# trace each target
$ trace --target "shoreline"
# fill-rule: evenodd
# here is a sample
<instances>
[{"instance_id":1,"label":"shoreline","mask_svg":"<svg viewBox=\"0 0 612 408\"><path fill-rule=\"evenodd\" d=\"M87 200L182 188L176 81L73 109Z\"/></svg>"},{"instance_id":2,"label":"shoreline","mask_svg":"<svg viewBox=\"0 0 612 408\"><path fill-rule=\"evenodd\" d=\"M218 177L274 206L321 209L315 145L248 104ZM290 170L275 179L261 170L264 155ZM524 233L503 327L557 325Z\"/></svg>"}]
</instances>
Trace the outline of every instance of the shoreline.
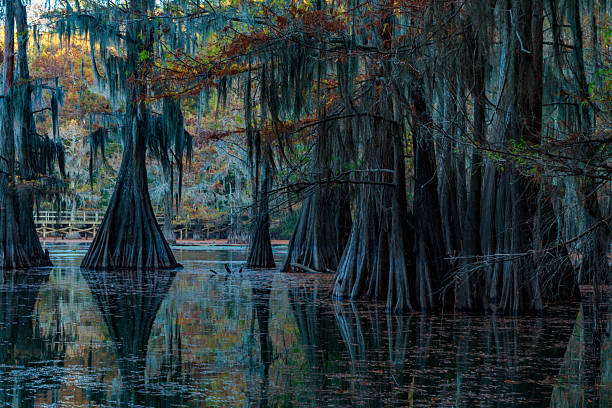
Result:
<instances>
[{"instance_id":1,"label":"shoreline","mask_svg":"<svg viewBox=\"0 0 612 408\"><path fill-rule=\"evenodd\" d=\"M224 239L207 239L205 240L177 240L175 244L170 244L174 246L203 246L201 245L210 246L248 246L248 242L242 243L229 243ZM44 239L39 237L41 244L90 244L94 239L73 239L51 238ZM289 240L271 240L272 245L288 245Z\"/></svg>"}]
</instances>

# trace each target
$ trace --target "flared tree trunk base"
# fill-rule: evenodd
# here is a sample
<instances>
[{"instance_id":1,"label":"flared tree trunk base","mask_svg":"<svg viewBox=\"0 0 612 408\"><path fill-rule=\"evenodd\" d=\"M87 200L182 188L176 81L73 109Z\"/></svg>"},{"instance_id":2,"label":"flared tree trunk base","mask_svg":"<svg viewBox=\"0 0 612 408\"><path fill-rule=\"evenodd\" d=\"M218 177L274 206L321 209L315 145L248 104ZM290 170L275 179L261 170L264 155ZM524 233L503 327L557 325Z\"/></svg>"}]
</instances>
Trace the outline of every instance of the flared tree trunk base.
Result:
<instances>
[{"instance_id":1,"label":"flared tree trunk base","mask_svg":"<svg viewBox=\"0 0 612 408\"><path fill-rule=\"evenodd\" d=\"M48 251L43 250L38 237L33 219L31 199L27 194L21 198L10 184L4 175L0 183L0 269L25 269L35 267L43 267L52 266Z\"/></svg>"},{"instance_id":2,"label":"flared tree trunk base","mask_svg":"<svg viewBox=\"0 0 612 408\"><path fill-rule=\"evenodd\" d=\"M249 268L273 268L276 266L273 255L269 229L269 216L259 216L256 222L255 229L251 240L247 262L246 266Z\"/></svg>"},{"instance_id":3,"label":"flared tree trunk base","mask_svg":"<svg viewBox=\"0 0 612 408\"><path fill-rule=\"evenodd\" d=\"M300 268L293 267L297 264L319 272L334 272L337 268L349 235L351 227L350 202L342 197L342 193L347 197L346 190L337 192L331 191L323 192L317 191L306 199L302 207L298 221L291 239L286 260L282 272L300 272Z\"/></svg>"},{"instance_id":4,"label":"flared tree trunk base","mask_svg":"<svg viewBox=\"0 0 612 408\"><path fill-rule=\"evenodd\" d=\"M535 249L533 225L536 214L535 204L536 187L523 178L515 169L511 168L499 173L495 178L495 198L494 215L488 217L494 219L495 243L494 252L492 252L493 247L485 248L485 254L491 255L502 254L510 254L495 263L485 271L483 297L483 310L488 313L503 315L515 315L525 313L542 313L544 304L544 298L542 288L544 276L532 255L524 255ZM492 168L487 171L498 171Z\"/></svg>"},{"instance_id":5,"label":"flared tree trunk base","mask_svg":"<svg viewBox=\"0 0 612 408\"><path fill-rule=\"evenodd\" d=\"M372 299L386 302L388 311L401 312L413 310L413 300L410 292L414 289L412 262L405 252L405 235L399 221L395 224L393 216L376 205L385 201L371 191L364 191L359 211L355 218L349 239L338 267L333 292L334 297L342 299ZM372 190L369 186L363 190Z\"/></svg>"},{"instance_id":6,"label":"flared tree trunk base","mask_svg":"<svg viewBox=\"0 0 612 408\"><path fill-rule=\"evenodd\" d=\"M141 270L148 269L170 269L180 267L175 258L169 245L163 235L152 208L146 182L146 175L143 156L134 160L133 158L122 164L116 188L102 223L100 229L82 262L81 267L88 269L96 269L100 270L119 269ZM124 159L131 156L131 152L127 150L124 154Z\"/></svg>"},{"instance_id":7,"label":"flared tree trunk base","mask_svg":"<svg viewBox=\"0 0 612 408\"><path fill-rule=\"evenodd\" d=\"M396 313L414 310L415 301L414 297L415 287L414 258L410 252L407 208L403 142L398 127L381 125L377 127L381 133L378 139L380 145L370 147L373 152L370 158L369 168L386 169L392 170L392 176L387 172L382 172L376 175L373 181L388 184L383 186L364 185L360 187L358 207L348 240L338 267L333 292L334 297L354 299L362 298L386 301L387 310Z\"/></svg>"},{"instance_id":8,"label":"flared tree trunk base","mask_svg":"<svg viewBox=\"0 0 612 408\"><path fill-rule=\"evenodd\" d=\"M48 252L43 250L37 234L33 218L33 201L31 193L26 190L18 191L11 176L16 174L14 158L15 153L15 138L13 126L13 114L10 106L12 97L6 96L0 99L0 117L3 119L0 124L0 157L4 158L0 162L0 269L21 269L36 267L52 266Z\"/></svg>"}]
</instances>

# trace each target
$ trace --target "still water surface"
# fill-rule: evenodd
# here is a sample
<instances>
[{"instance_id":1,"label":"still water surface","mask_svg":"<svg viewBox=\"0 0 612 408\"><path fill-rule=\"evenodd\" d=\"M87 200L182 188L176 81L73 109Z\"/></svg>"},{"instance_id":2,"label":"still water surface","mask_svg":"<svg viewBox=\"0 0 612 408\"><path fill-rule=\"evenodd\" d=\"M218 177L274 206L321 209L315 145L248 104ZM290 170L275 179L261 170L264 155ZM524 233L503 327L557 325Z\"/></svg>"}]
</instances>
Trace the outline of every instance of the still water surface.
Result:
<instances>
[{"instance_id":1,"label":"still water surface","mask_svg":"<svg viewBox=\"0 0 612 408\"><path fill-rule=\"evenodd\" d=\"M520 406L539 407L612 406L609 307L581 304L554 309L549 316L513 318L456 316L452 317L390 316L378 307L361 303L332 302L329 297L331 282L326 276L280 274L276 271L248 271L225 275L224 263L236 272L247 257L245 248L175 248L175 253L185 268L176 272L116 273L84 272L77 268L87 247L59 245L49 247L55 267L28 273L5 272L0 274L0 407L56 406L253 407ZM275 249L279 262L283 256L283 247ZM595 325L597 314L604 327Z\"/></svg>"}]
</instances>

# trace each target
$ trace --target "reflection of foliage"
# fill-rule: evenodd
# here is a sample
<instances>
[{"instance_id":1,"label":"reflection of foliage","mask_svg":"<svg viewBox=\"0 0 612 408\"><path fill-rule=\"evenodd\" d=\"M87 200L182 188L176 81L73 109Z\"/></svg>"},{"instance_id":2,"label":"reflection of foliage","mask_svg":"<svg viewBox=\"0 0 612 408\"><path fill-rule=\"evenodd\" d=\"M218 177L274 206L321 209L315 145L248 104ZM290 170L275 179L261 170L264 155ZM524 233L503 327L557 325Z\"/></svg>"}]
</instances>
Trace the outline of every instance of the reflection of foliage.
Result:
<instances>
[{"instance_id":1,"label":"reflection of foliage","mask_svg":"<svg viewBox=\"0 0 612 408\"><path fill-rule=\"evenodd\" d=\"M111 395L109 400L117 402L122 406L136 403L146 406L172 406L181 405L189 400L190 379L182 374L182 348L181 333L175 318L166 319L167 325L165 329L167 333L165 353L160 363L147 372L147 356L149 339L157 313L174 279L175 271L145 271L95 272L83 270L83 274L95 298L113 341L119 364L122 385L117 395ZM98 393L94 398L99 400L108 399Z\"/></svg>"},{"instance_id":2,"label":"reflection of foliage","mask_svg":"<svg viewBox=\"0 0 612 408\"><path fill-rule=\"evenodd\" d=\"M2 271L0 277L0 367L0 405L25 407L34 406L37 394L60 388L66 351L66 335L60 323L62 317L56 312L56 324L48 329L42 329L35 308L41 285L48 279L48 272Z\"/></svg>"},{"instance_id":3,"label":"reflection of foliage","mask_svg":"<svg viewBox=\"0 0 612 408\"><path fill-rule=\"evenodd\" d=\"M42 292L36 308L40 310L41 332L54 330L54 306L58 301L62 324L68 327L74 323L79 337L68 346L66 366L79 375L77 388L68 382L59 394L61 401L72 403L81 396L93 406L108 406L131 398L140 405L229 406L383 406L468 406L544 406L560 378L559 369L575 319L575 311L564 308L555 311L555 317L533 317L515 318L455 316L435 317L387 315L382 308L358 303L337 303L328 297L332 277L316 275L268 274L252 271L227 275L205 273L209 266L223 271L223 263L244 260L244 252L217 250L208 252L206 260L218 263L201 268L202 251L187 251L192 258L184 260L186 267L172 282L168 296L163 295L169 277L165 272L154 278L148 271L139 278L133 275L98 273L93 299L73 269L54 269L48 289ZM146 356L127 364L139 371L129 378L118 376L114 347L120 342L129 341L129 335L109 337L94 304L101 296L105 302L117 300L117 304L103 306L116 327L128 327L133 322L133 332L143 333L144 320L152 321ZM587 398L596 390L603 392L606 388L596 386L595 377L609 378L609 340L602 340L599 361L591 334L593 326L584 326L584 343L589 350L575 377L584 378ZM158 301L162 304L156 314L137 312L138 307L154 306ZM593 322L593 311L587 308L582 311L587 324ZM62 374L61 365L30 373L54 370L53 374ZM3 340L9 336L2 317L0 331ZM6 292L0 289L1 301L21 308L16 301L5 302ZM19 291L24 306L32 296ZM23 321L32 324L31 313L24 313ZM134 343L144 344L139 338L133 338ZM38 356L41 351L32 351L30 356Z\"/></svg>"}]
</instances>

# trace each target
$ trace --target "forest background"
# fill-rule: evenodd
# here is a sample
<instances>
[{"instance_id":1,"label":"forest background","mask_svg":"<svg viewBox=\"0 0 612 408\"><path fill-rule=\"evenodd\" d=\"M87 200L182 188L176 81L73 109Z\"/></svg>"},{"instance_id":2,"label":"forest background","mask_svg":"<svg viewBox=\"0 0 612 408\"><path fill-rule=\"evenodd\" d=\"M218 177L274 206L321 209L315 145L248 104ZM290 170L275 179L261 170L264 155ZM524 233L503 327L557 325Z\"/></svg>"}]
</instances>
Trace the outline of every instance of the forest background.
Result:
<instances>
[{"instance_id":1,"label":"forest background","mask_svg":"<svg viewBox=\"0 0 612 408\"><path fill-rule=\"evenodd\" d=\"M228 239L233 243L248 243L248 215L252 200L247 151L240 130L244 128L242 100L238 97L230 98L231 103L219 106L214 92L207 103L212 108L202 111L203 100L197 97L184 97L182 101L185 129L194 135L193 157L183 180L181 203L177 208L178 214L173 214L175 223L190 226L189 239ZM100 113L112 114L113 108L104 90L96 87L90 55L89 40L83 36L74 38L66 45L52 30L38 34L37 42L29 41L29 58L31 75L35 78L58 78L65 97L59 108L60 135L66 152L67 189L48 200L39 200L37 210L68 211L75 214L79 211L96 211L103 214L107 208L114 189L114 182L121 159L121 141L119 137L110 140L106 148L106 161L90 169L91 151L89 134L101 127L96 121ZM290 239L300 203L294 200L274 207L270 232L273 239ZM163 224L164 206L168 184L164 178L159 160L148 160L148 177L151 200L159 219ZM35 0L28 10L32 26L47 26L44 15L48 10ZM38 115L38 127L44 135L53 127L49 115ZM80 234L59 234L57 238L80 239ZM0 32L0 60L4 44L3 28ZM225 134L221 140L218 134Z\"/></svg>"}]
</instances>

